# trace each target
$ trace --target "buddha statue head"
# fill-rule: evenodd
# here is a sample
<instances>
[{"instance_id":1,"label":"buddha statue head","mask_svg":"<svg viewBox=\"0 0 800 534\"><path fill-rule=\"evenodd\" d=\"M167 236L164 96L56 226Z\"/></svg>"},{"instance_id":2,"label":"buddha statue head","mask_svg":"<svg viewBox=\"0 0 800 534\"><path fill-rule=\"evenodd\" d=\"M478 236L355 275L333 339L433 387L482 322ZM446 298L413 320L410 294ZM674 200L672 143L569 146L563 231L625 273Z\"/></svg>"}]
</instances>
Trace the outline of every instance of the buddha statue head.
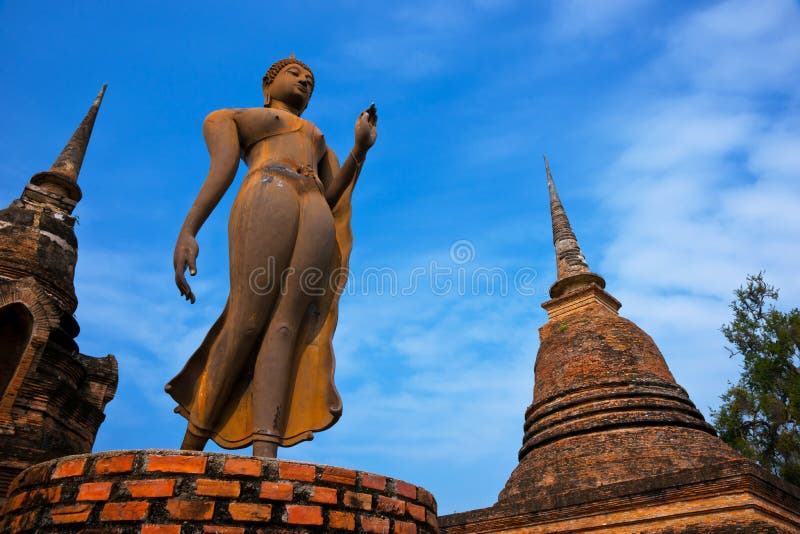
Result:
<instances>
[{"instance_id":1,"label":"buddha statue head","mask_svg":"<svg viewBox=\"0 0 800 534\"><path fill-rule=\"evenodd\" d=\"M299 60L293 54L286 58L275 62L267 71L262 80L262 89L264 96L264 107L273 107L275 101L281 102L300 115L305 109L309 101L314 88L314 75L310 68L304 63Z\"/></svg>"}]
</instances>

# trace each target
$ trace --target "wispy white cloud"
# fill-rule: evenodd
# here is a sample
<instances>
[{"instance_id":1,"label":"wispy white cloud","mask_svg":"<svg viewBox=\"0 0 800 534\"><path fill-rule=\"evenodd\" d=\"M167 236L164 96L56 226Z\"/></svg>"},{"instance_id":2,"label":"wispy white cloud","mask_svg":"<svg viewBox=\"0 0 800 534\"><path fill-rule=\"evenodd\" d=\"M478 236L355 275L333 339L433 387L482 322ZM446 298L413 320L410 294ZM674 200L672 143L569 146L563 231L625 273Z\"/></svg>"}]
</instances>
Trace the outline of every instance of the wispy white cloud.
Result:
<instances>
[{"instance_id":1,"label":"wispy white cloud","mask_svg":"<svg viewBox=\"0 0 800 534\"><path fill-rule=\"evenodd\" d=\"M766 2L755 0L729 0L698 11L672 30L668 38L668 50L656 68L666 76L680 75L690 83L722 93L751 93L776 90L780 92L790 90L800 68L800 13L795 2L791 0L777 0Z\"/></svg>"},{"instance_id":2,"label":"wispy white cloud","mask_svg":"<svg viewBox=\"0 0 800 534\"><path fill-rule=\"evenodd\" d=\"M365 67L373 71L391 70L395 74L404 79L416 79L424 76L438 73L443 68L443 61L438 54L430 50L430 47L420 46L421 42L427 41L424 35L417 36L409 35L406 41L407 45L400 59L390 65L386 63L386 57L395 53L398 44L395 40L377 36L364 38L344 44L342 52Z\"/></svg>"},{"instance_id":3,"label":"wispy white cloud","mask_svg":"<svg viewBox=\"0 0 800 534\"><path fill-rule=\"evenodd\" d=\"M746 275L763 269L788 302L796 302L800 294L794 273L800 258L800 217L793 206L800 205L800 111L797 107L800 53L798 28L800 9L795 2L729 1L701 9L675 24L666 37L664 52L636 76L638 85L621 92L625 104L609 108L622 148L597 192L614 230L600 269L621 286L626 307L639 321L652 327L671 365L701 409L716 405L727 380L736 376L736 366L723 349L725 342L717 328L730 319L727 304ZM719 368L719 373L696 373L705 366ZM657 82L646 76L659 73Z\"/></svg>"},{"instance_id":4,"label":"wispy white cloud","mask_svg":"<svg viewBox=\"0 0 800 534\"><path fill-rule=\"evenodd\" d=\"M606 36L635 21L649 7L653 4L653 0L606 0L602 1L584 0L560 0L552 3L553 13L548 25L555 35L561 38L589 37L593 38Z\"/></svg>"},{"instance_id":5,"label":"wispy white cloud","mask_svg":"<svg viewBox=\"0 0 800 534\"><path fill-rule=\"evenodd\" d=\"M698 167L709 165L709 160L724 157L749 142L757 126L758 116L747 108L742 109L741 104L722 106L709 95L693 95L687 97L669 98L652 102L642 102L624 133L631 139L636 139L621 155L619 164L642 173L662 172L679 170L696 171Z\"/></svg>"},{"instance_id":6,"label":"wispy white cloud","mask_svg":"<svg viewBox=\"0 0 800 534\"><path fill-rule=\"evenodd\" d=\"M496 0L452 1L435 0L424 2L415 1L394 4L391 9L372 12L370 23L342 42L341 51L348 57L370 70L406 81L413 81L431 75L438 75L446 71L461 52L467 34L480 26L483 17L501 13L514 4L516 0Z\"/></svg>"}]
</instances>

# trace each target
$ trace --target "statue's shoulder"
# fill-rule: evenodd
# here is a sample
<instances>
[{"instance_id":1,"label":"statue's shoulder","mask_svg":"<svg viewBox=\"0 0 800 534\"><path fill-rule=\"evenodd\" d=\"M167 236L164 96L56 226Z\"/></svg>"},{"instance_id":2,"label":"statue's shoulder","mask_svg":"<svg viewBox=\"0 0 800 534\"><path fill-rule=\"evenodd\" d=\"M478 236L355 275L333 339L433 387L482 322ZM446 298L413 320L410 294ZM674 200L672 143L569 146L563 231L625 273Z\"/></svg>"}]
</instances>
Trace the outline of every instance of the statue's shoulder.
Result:
<instances>
[{"instance_id":1,"label":"statue's shoulder","mask_svg":"<svg viewBox=\"0 0 800 534\"><path fill-rule=\"evenodd\" d=\"M263 119L267 111L265 108L227 108L213 111L206 116L205 122L214 122L232 120L236 121L237 123Z\"/></svg>"},{"instance_id":2,"label":"statue's shoulder","mask_svg":"<svg viewBox=\"0 0 800 534\"><path fill-rule=\"evenodd\" d=\"M314 138L319 140L324 141L324 136L322 132L314 123L310 121L305 119L301 119L307 129L311 133Z\"/></svg>"}]
</instances>

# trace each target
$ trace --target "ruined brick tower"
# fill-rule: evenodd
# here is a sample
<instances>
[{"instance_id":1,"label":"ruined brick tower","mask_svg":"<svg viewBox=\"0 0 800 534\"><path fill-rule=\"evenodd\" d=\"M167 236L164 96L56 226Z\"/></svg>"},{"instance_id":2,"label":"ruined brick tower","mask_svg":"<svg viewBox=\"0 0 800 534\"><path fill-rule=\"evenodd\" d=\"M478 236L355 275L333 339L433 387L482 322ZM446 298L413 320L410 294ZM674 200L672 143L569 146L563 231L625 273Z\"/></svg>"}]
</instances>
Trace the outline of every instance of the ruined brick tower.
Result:
<instances>
[{"instance_id":1,"label":"ruined brick tower","mask_svg":"<svg viewBox=\"0 0 800 534\"><path fill-rule=\"evenodd\" d=\"M540 347L536 358L533 402L525 412L524 435L518 463L493 507L439 518L444 532L518 532L529 527L537 532L796 532L800 527L800 491L749 462L721 441L673 377L653 339L632 322L618 315L621 304L605 290L605 280L590 270L571 228L545 159L557 266L557 280L550 289L550 300L542 304L550 320L540 329Z\"/></svg>"},{"instance_id":2,"label":"ruined brick tower","mask_svg":"<svg viewBox=\"0 0 800 534\"><path fill-rule=\"evenodd\" d=\"M80 331L73 314L78 306L73 283L77 254L77 244L72 213L82 195L77 180L98 110L105 90L105 85L76 131L50 169L33 176L20 197L0 213L0 500L4 499L10 481L21 471L33 464L71 454L90 452L99 426L104 419L103 408L115 395L117 383L117 363L112 355L96 358L81 354L74 339Z\"/></svg>"}]
</instances>

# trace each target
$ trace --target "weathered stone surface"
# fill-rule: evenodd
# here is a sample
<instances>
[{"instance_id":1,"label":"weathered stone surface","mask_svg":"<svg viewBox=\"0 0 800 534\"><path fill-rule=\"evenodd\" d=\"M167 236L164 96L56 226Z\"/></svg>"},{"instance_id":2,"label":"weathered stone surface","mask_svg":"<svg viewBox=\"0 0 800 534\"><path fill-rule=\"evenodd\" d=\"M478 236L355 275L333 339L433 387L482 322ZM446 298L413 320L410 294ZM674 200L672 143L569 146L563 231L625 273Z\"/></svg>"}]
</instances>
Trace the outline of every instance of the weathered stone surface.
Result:
<instances>
[{"instance_id":1,"label":"weathered stone surface","mask_svg":"<svg viewBox=\"0 0 800 534\"><path fill-rule=\"evenodd\" d=\"M539 500L551 495L664 474L692 467L699 467L739 458L738 454L719 440L685 393L675 382L653 340L632 323L599 304L592 304L575 314L546 324L540 331L541 343L535 367L534 401L526 412L525 434L519 464L499 497L499 502Z\"/></svg>"},{"instance_id":2,"label":"weathered stone surface","mask_svg":"<svg viewBox=\"0 0 800 534\"><path fill-rule=\"evenodd\" d=\"M628 534L632 532L643 532L660 534L691 533L793 533L800 530L800 490L743 459L703 467L680 470L669 475L649 477L623 483L605 485L594 489L555 494L541 500L510 504L444 516L439 519L442 532L450 534L518 532L522 529L544 533L596 532Z\"/></svg>"},{"instance_id":3,"label":"weathered stone surface","mask_svg":"<svg viewBox=\"0 0 800 534\"><path fill-rule=\"evenodd\" d=\"M0 278L10 280L31 276L54 298L56 305L67 313L73 313L77 306L73 283L75 265L77 261L77 241L74 231L74 218L69 215L44 206L39 206L20 200L16 200L7 208L0 211L0 274Z\"/></svg>"}]
</instances>

